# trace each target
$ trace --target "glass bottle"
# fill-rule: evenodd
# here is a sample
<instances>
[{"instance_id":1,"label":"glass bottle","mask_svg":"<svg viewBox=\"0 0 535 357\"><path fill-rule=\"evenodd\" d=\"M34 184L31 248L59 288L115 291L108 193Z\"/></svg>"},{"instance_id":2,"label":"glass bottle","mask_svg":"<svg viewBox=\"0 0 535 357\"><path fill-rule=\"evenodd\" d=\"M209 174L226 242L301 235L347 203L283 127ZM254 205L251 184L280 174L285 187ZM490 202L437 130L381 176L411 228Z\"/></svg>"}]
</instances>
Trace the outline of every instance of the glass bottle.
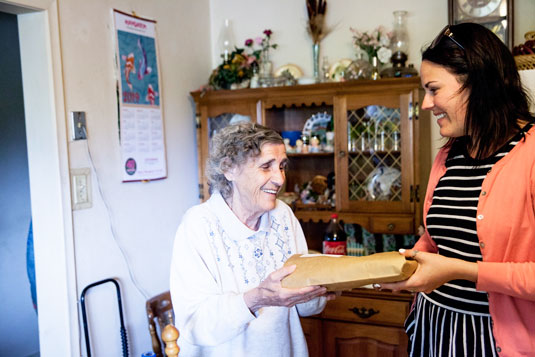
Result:
<instances>
[{"instance_id":1,"label":"glass bottle","mask_svg":"<svg viewBox=\"0 0 535 357\"><path fill-rule=\"evenodd\" d=\"M328 56L324 56L322 62L322 72L323 82L328 82L330 81L329 74L330 65L329 61Z\"/></svg>"},{"instance_id":2,"label":"glass bottle","mask_svg":"<svg viewBox=\"0 0 535 357\"><path fill-rule=\"evenodd\" d=\"M323 254L328 254L345 255L347 247L347 235L344 229L340 224L338 220L338 214L334 212L331 216L331 220L325 232L323 243Z\"/></svg>"},{"instance_id":3,"label":"glass bottle","mask_svg":"<svg viewBox=\"0 0 535 357\"><path fill-rule=\"evenodd\" d=\"M266 86L270 86L270 79L272 78L273 64L270 58L270 54L269 49L266 49L261 52L260 59L260 68L259 75L260 79L262 79L263 84L269 84Z\"/></svg>"},{"instance_id":4,"label":"glass bottle","mask_svg":"<svg viewBox=\"0 0 535 357\"><path fill-rule=\"evenodd\" d=\"M378 64L378 60L377 56L374 56L372 59L372 64L373 68L372 69L370 78L373 80L377 80L381 78L379 71Z\"/></svg>"},{"instance_id":5,"label":"glass bottle","mask_svg":"<svg viewBox=\"0 0 535 357\"><path fill-rule=\"evenodd\" d=\"M401 140L399 131L393 131L392 134L392 150L395 151L399 151L400 149Z\"/></svg>"}]
</instances>

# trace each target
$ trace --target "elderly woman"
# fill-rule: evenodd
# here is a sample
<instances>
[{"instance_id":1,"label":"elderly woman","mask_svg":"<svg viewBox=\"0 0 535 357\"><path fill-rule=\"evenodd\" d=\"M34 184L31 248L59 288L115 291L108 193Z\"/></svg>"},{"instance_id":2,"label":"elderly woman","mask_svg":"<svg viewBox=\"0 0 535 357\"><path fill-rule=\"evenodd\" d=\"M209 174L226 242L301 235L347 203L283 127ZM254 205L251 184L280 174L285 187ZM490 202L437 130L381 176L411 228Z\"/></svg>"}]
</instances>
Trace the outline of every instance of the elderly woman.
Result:
<instances>
[{"instance_id":1,"label":"elderly woman","mask_svg":"<svg viewBox=\"0 0 535 357\"><path fill-rule=\"evenodd\" d=\"M284 182L287 158L282 138L272 130L250 122L225 127L213 139L207 166L207 175L211 192L210 200L187 211L177 231L172 257L170 287L175 316L175 323L181 334L179 342L182 356L306 356L308 352L299 317L321 313L326 301L326 289L318 286L299 289L286 289L281 287L281 280L294 271L295 266L281 268L287 258L296 253L307 253L307 245L300 225L290 208L276 197Z\"/></svg>"}]
</instances>

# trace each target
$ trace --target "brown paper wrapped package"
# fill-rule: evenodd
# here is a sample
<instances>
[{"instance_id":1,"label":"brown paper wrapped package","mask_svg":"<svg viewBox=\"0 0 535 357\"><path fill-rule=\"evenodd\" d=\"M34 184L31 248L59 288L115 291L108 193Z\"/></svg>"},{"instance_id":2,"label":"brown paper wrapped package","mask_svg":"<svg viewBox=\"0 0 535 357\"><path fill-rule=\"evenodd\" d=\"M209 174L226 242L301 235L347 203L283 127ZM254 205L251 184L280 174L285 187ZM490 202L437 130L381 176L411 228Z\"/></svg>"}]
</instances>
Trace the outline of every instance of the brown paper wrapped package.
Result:
<instances>
[{"instance_id":1,"label":"brown paper wrapped package","mask_svg":"<svg viewBox=\"0 0 535 357\"><path fill-rule=\"evenodd\" d=\"M330 291L339 291L348 290L370 284L393 282L404 280L410 277L416 269L418 264L416 261L408 260L402 255L397 252L384 252L361 257L314 254L306 255L296 254L291 256L284 265L297 265L296 270L282 280L282 286L286 288L297 288L315 285L325 286Z\"/></svg>"}]
</instances>

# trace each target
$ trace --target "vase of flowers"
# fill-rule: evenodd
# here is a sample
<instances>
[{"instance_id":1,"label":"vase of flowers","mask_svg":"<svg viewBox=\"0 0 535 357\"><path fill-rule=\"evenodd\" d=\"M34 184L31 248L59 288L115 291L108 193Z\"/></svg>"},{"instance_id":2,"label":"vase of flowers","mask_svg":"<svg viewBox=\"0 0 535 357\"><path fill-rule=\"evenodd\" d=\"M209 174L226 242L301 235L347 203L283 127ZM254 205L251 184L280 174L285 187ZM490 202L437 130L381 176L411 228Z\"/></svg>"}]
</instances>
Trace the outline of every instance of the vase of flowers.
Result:
<instances>
[{"instance_id":1,"label":"vase of flowers","mask_svg":"<svg viewBox=\"0 0 535 357\"><path fill-rule=\"evenodd\" d=\"M271 42L271 37L273 33L270 29L263 30L263 37L258 37L254 40L252 39L248 39L245 41L245 45L249 52L249 56L256 58L256 65L259 65L258 72L260 79L267 79L272 77L272 73L273 65L270 56L270 49L276 49L278 45Z\"/></svg>"},{"instance_id":2,"label":"vase of flowers","mask_svg":"<svg viewBox=\"0 0 535 357\"><path fill-rule=\"evenodd\" d=\"M362 54L363 59L364 59L371 63L374 57L377 57L379 64L383 64L388 63L392 55L391 49L389 48L393 34L391 32L387 32L383 26L379 26L371 33L367 31L363 32L353 28L350 28L353 39L353 43L357 50L357 52Z\"/></svg>"},{"instance_id":3,"label":"vase of flowers","mask_svg":"<svg viewBox=\"0 0 535 357\"><path fill-rule=\"evenodd\" d=\"M228 56L228 60L224 61L215 69L213 71L209 79L209 86L215 90L224 89L231 89L244 88L248 87L250 80L254 73L253 69L254 65L252 64L257 60L244 52L244 48L235 48Z\"/></svg>"}]
</instances>

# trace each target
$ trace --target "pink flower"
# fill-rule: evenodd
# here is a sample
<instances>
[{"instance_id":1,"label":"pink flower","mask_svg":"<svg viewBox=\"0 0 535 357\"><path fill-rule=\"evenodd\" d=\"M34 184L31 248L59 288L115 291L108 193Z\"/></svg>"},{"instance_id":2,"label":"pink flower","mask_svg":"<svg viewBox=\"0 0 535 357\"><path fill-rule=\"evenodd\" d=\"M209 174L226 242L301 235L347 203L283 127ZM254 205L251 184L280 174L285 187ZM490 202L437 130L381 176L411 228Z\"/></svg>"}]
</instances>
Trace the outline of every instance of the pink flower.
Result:
<instances>
[{"instance_id":1,"label":"pink flower","mask_svg":"<svg viewBox=\"0 0 535 357\"><path fill-rule=\"evenodd\" d=\"M253 40L251 39L247 39L245 42L245 46L250 47L253 45Z\"/></svg>"},{"instance_id":2,"label":"pink flower","mask_svg":"<svg viewBox=\"0 0 535 357\"><path fill-rule=\"evenodd\" d=\"M256 61L256 57L252 56L248 56L246 57L247 61L247 64L250 65Z\"/></svg>"},{"instance_id":3,"label":"pink flower","mask_svg":"<svg viewBox=\"0 0 535 357\"><path fill-rule=\"evenodd\" d=\"M262 45L263 40L262 37L257 37L256 36L255 41L257 45Z\"/></svg>"},{"instance_id":4,"label":"pink flower","mask_svg":"<svg viewBox=\"0 0 535 357\"><path fill-rule=\"evenodd\" d=\"M265 29L263 33L268 37L270 37L272 33L273 32L269 29Z\"/></svg>"}]
</instances>

